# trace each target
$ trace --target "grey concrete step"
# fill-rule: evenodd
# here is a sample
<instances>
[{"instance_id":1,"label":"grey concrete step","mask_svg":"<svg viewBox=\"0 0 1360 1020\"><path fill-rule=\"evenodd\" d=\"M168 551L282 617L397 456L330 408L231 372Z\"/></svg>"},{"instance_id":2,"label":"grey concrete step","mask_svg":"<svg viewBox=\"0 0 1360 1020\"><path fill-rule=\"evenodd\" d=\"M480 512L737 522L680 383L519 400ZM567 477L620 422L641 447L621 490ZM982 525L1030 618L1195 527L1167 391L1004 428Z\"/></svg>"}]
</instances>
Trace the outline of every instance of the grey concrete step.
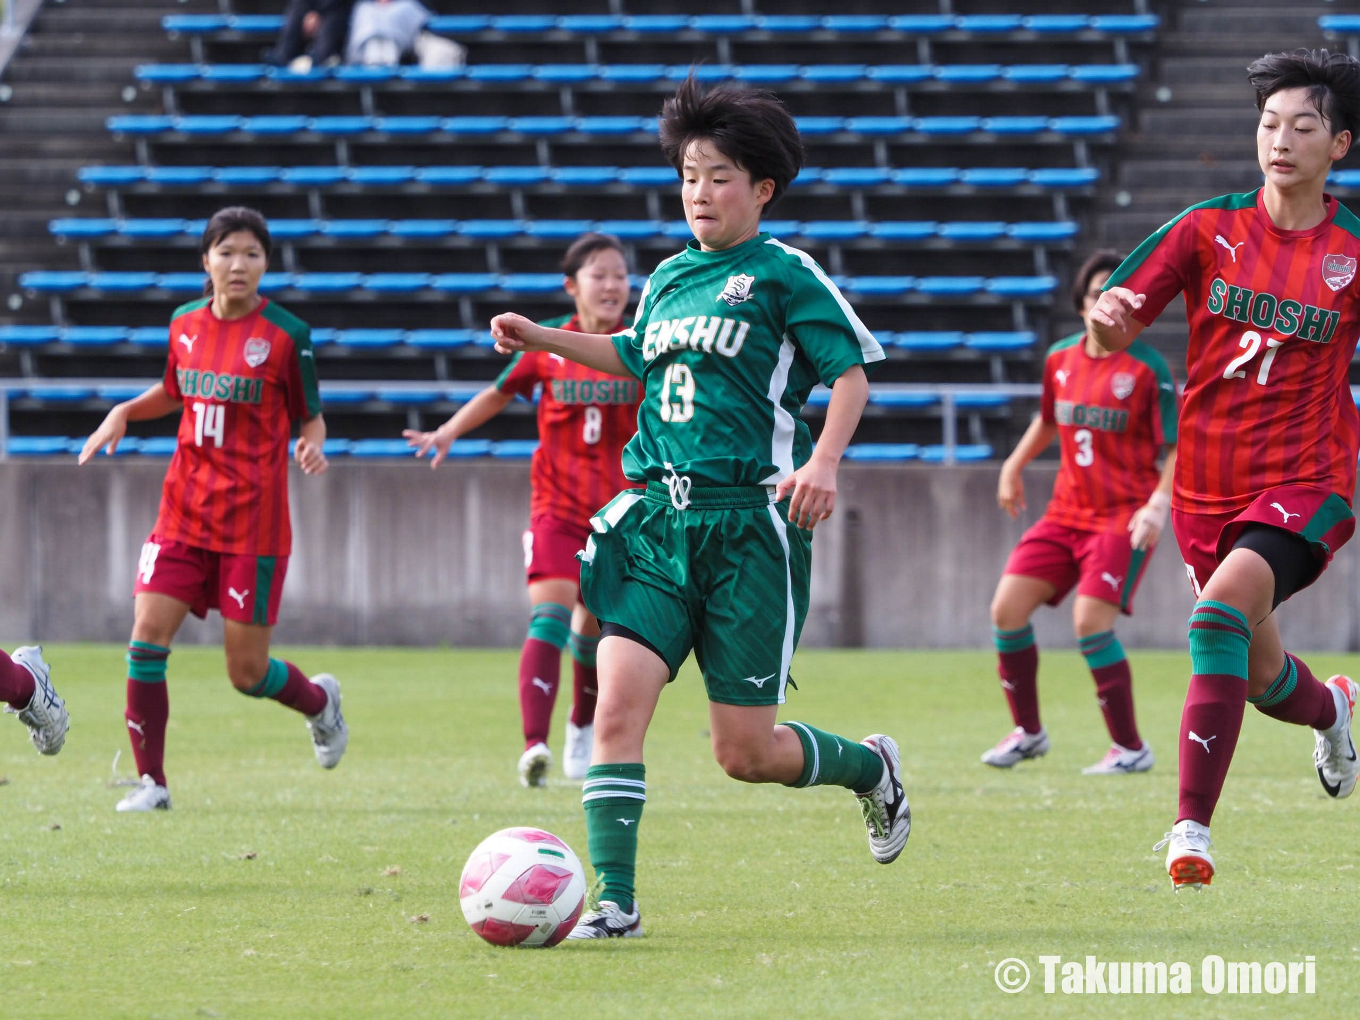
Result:
<instances>
[{"instance_id":1,"label":"grey concrete step","mask_svg":"<svg viewBox=\"0 0 1360 1020\"><path fill-rule=\"evenodd\" d=\"M6 136L6 147L14 143L10 137L11 133L67 132L71 133L84 132L105 134L107 130L105 124L105 118L127 112L125 107L113 107L51 110L43 109L7 109L0 106L0 135Z\"/></svg>"},{"instance_id":2,"label":"grey concrete step","mask_svg":"<svg viewBox=\"0 0 1360 1020\"><path fill-rule=\"evenodd\" d=\"M1160 107L1143 111L1139 119L1140 130L1145 135L1174 136L1200 138L1215 138L1230 137L1247 139L1249 145L1254 137L1258 116L1254 108L1240 109L1204 109L1197 107L1186 109L1171 109Z\"/></svg>"},{"instance_id":3,"label":"grey concrete step","mask_svg":"<svg viewBox=\"0 0 1360 1020\"><path fill-rule=\"evenodd\" d=\"M119 105L124 113L151 112L158 108L158 99L153 94L145 93L132 84L113 81L80 82L60 81L18 81L9 83L10 92L0 105L0 109L47 108L67 108L94 105L111 108Z\"/></svg>"},{"instance_id":4,"label":"grey concrete step","mask_svg":"<svg viewBox=\"0 0 1360 1020\"><path fill-rule=\"evenodd\" d=\"M118 57L81 56L74 54L62 54L41 56L25 54L12 62L6 73L7 80L13 84L24 81L59 82L108 82L123 85L135 84L133 73L135 66L143 60Z\"/></svg>"},{"instance_id":5,"label":"grey concrete step","mask_svg":"<svg viewBox=\"0 0 1360 1020\"><path fill-rule=\"evenodd\" d=\"M1261 172L1254 162L1244 160L1231 163L1201 162L1187 162L1183 160L1128 160L1118 168L1115 183L1120 187L1135 191L1150 188L1183 189L1187 192L1208 195L1250 190L1261 185Z\"/></svg>"},{"instance_id":6,"label":"grey concrete step","mask_svg":"<svg viewBox=\"0 0 1360 1020\"><path fill-rule=\"evenodd\" d=\"M1212 35L1221 34L1239 36L1262 35L1295 35L1316 36L1320 34L1316 20L1319 13L1324 13L1320 5L1300 2L1288 5L1279 4L1245 9L1234 4L1231 8L1201 4L1197 7L1185 7L1177 20L1179 32ZM1340 9L1341 4L1327 5Z\"/></svg>"},{"instance_id":7,"label":"grey concrete step","mask_svg":"<svg viewBox=\"0 0 1360 1020\"><path fill-rule=\"evenodd\" d=\"M21 45L19 53L36 57L84 54L93 57L124 57L141 62L188 60L188 46L181 41L170 41L157 26L155 30L131 35L115 32L52 32L27 35Z\"/></svg>"}]
</instances>

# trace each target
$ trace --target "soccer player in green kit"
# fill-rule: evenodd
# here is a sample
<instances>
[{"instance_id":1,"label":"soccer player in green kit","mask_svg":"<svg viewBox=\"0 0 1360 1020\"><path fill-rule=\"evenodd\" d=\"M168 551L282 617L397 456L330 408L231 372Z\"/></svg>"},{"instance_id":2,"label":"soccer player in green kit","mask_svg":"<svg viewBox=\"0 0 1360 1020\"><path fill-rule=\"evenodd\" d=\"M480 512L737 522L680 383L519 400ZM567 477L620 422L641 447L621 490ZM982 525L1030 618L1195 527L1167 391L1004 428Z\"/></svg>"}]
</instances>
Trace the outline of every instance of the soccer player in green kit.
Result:
<instances>
[{"instance_id":1,"label":"soccer player in green kit","mask_svg":"<svg viewBox=\"0 0 1360 1020\"><path fill-rule=\"evenodd\" d=\"M900 854L910 831L910 813L901 783L898 746L879 733L858 743L800 722L775 723L808 601L812 528L834 512L838 463L857 425L869 392L864 365L881 360L884 352L816 262L760 230L761 215L786 189L802 165L803 149L793 118L770 91L717 88L704 94L691 76L664 104L660 120L661 150L680 175L682 203L695 240L656 268L642 293L633 326L610 337L544 328L517 314L497 315L490 326L502 354L538 349L643 383L638 432L623 452L624 473L646 487L621 493L595 515L582 562L582 597L603 628L597 658L599 687L592 762L583 787L589 854L599 881L570 939L625 937L643 934L633 887L639 823L646 797L643 739L663 689L693 649L707 686L714 757L729 776L746 782L843 786L858 796L874 859L888 864ZM800 408L818 380L833 391L815 454Z\"/></svg>"}]
</instances>

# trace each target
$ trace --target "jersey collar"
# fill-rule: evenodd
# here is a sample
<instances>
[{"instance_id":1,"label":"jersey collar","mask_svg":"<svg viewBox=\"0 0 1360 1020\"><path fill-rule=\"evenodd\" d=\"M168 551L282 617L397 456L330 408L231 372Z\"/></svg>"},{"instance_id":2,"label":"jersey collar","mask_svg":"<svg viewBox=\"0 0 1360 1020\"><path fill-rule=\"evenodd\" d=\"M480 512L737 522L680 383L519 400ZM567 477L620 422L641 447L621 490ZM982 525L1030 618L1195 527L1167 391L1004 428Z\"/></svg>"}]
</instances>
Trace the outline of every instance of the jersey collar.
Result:
<instances>
[{"instance_id":1,"label":"jersey collar","mask_svg":"<svg viewBox=\"0 0 1360 1020\"><path fill-rule=\"evenodd\" d=\"M700 248L697 240L691 240L687 245L687 256L691 261L700 262L718 262L749 254L752 250L770 239L771 235L767 231L762 231L750 239L730 248L716 251L705 251Z\"/></svg>"},{"instance_id":2,"label":"jersey collar","mask_svg":"<svg viewBox=\"0 0 1360 1020\"><path fill-rule=\"evenodd\" d=\"M1264 204L1264 186L1256 191L1256 208L1268 231L1282 238L1303 238L1325 233L1332 225L1340 205L1333 196L1324 192L1323 198L1326 212L1323 220L1315 226L1306 230L1284 230L1274 224Z\"/></svg>"}]
</instances>

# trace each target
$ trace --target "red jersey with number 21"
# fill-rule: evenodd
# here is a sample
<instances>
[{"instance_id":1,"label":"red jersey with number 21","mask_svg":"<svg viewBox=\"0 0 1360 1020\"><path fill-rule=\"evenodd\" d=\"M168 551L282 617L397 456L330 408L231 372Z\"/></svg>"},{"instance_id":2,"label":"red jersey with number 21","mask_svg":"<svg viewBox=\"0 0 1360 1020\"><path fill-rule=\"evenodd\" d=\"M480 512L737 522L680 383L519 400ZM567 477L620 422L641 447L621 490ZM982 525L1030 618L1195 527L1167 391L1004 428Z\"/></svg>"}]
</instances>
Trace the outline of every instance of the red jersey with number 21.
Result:
<instances>
[{"instance_id":1,"label":"red jersey with number 21","mask_svg":"<svg viewBox=\"0 0 1360 1020\"><path fill-rule=\"evenodd\" d=\"M1222 196L1189 208L1141 244L1111 277L1105 287L1122 286L1147 297L1134 317L1149 325L1179 291L1184 291L1190 328L1173 507L1187 513L1222 513L1244 509L1259 495L1282 485L1306 485L1336 493L1350 505L1354 493L1360 421L1349 387L1349 368L1360 332L1356 272L1360 257L1360 220L1327 194L1325 219L1309 231L1281 231L1270 221L1260 189L1246 194Z\"/></svg>"},{"instance_id":2,"label":"red jersey with number 21","mask_svg":"<svg viewBox=\"0 0 1360 1020\"><path fill-rule=\"evenodd\" d=\"M293 422L315 416L321 410L308 325L267 299L252 313L240 319L222 320L213 314L209 298L182 305L172 317L164 385L169 396L184 403L175 452L166 475L155 533L162 541L177 541L214 552L280 557L291 554L291 536L287 491L288 447Z\"/></svg>"}]
</instances>

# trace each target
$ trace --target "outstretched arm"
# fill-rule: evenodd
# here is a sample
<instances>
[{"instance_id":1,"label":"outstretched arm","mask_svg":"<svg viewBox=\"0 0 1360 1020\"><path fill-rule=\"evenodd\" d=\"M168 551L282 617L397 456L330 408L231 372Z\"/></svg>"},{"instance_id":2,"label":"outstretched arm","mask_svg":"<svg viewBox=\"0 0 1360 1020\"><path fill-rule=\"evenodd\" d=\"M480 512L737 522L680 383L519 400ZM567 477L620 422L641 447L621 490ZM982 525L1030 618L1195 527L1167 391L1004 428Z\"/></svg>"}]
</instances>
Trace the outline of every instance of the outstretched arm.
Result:
<instances>
[{"instance_id":1,"label":"outstretched arm","mask_svg":"<svg viewBox=\"0 0 1360 1020\"><path fill-rule=\"evenodd\" d=\"M101 424L87 439L78 458L78 464L84 465L102 448L107 447L107 453L112 455L125 434L128 422L150 420L162 417L181 409L183 403L169 395L163 382L158 382L133 399L116 405L110 410Z\"/></svg>"},{"instance_id":2,"label":"outstretched arm","mask_svg":"<svg viewBox=\"0 0 1360 1020\"><path fill-rule=\"evenodd\" d=\"M416 457L423 457L433 449L435 453L430 464L432 469L437 467L446 456L450 447L457 439L481 426L504 410L513 399L513 394L503 392L493 385L481 391L435 431L429 432L407 429L402 434L414 450Z\"/></svg>"},{"instance_id":3,"label":"outstretched arm","mask_svg":"<svg viewBox=\"0 0 1360 1020\"><path fill-rule=\"evenodd\" d=\"M524 351L543 351L616 376L633 377L621 358L610 335L581 333L541 326L524 316L514 313L502 313L491 320L491 333L496 342L496 350L503 354L512 354Z\"/></svg>"}]
</instances>

